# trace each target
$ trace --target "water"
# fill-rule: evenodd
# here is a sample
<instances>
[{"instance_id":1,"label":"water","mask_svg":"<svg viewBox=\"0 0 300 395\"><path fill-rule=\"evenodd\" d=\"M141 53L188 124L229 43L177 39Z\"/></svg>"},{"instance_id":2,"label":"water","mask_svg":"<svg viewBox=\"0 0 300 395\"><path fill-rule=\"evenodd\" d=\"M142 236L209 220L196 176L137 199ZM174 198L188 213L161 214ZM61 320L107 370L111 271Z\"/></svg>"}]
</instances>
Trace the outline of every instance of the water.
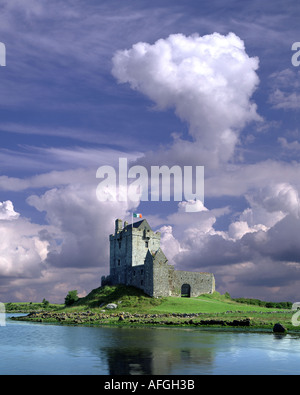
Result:
<instances>
[{"instance_id":1,"label":"water","mask_svg":"<svg viewBox=\"0 0 300 395\"><path fill-rule=\"evenodd\" d=\"M194 329L174 328L125 328L103 327L72 327L13 321L8 319L5 326L0 326L0 374L34 375L60 375L87 375L132 374L167 375L258 374L270 374L283 375L300 373L300 337L296 335L275 335L271 333L249 333Z\"/></svg>"}]
</instances>

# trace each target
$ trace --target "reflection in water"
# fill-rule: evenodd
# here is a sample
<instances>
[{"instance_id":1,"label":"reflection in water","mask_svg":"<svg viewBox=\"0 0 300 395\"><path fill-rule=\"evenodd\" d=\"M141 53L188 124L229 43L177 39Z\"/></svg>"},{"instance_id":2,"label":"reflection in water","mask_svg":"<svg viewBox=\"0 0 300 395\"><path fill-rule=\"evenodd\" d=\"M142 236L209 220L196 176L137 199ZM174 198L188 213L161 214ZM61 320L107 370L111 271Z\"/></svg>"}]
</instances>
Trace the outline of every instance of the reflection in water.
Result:
<instances>
[{"instance_id":1,"label":"reflection in water","mask_svg":"<svg viewBox=\"0 0 300 395\"><path fill-rule=\"evenodd\" d=\"M175 369L181 370L183 365L187 368L194 365L208 367L213 364L216 338L213 334L207 333L202 333L199 337L199 331L155 328L155 329L146 328L133 330L128 328L121 328L113 342L100 350L106 354L110 374L145 374L149 375L168 374Z\"/></svg>"},{"instance_id":2,"label":"reflection in water","mask_svg":"<svg viewBox=\"0 0 300 395\"><path fill-rule=\"evenodd\" d=\"M245 333L237 331L222 331L194 328L134 328L98 327L72 327L11 321L5 326L0 327L0 374L55 374L138 375L142 374L153 375L248 374L300 374L300 335L263 333Z\"/></svg>"},{"instance_id":3,"label":"reflection in water","mask_svg":"<svg viewBox=\"0 0 300 395\"><path fill-rule=\"evenodd\" d=\"M107 357L109 368L109 374L114 375L120 374L125 375L141 375L145 374L152 375L151 368L152 364L151 357L148 353L141 351L137 349L133 350L133 349L128 350L124 348L120 350L110 348L106 350L107 352Z\"/></svg>"}]
</instances>

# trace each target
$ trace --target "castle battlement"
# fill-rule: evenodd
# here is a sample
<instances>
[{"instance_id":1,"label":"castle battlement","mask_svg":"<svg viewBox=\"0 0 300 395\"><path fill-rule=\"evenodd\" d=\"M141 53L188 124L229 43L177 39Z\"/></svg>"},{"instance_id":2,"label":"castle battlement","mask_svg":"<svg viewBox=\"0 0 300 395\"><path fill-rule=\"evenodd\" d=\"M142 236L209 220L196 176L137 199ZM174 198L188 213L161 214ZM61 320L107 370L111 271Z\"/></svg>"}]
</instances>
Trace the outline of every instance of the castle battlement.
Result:
<instances>
[{"instance_id":1,"label":"castle battlement","mask_svg":"<svg viewBox=\"0 0 300 395\"><path fill-rule=\"evenodd\" d=\"M165 296L181 296L183 293L189 296L197 296L203 293L212 293L215 289L215 282L213 274L207 273L176 271L172 265L168 264L168 260L160 247L160 240L161 236L160 232L154 232L149 225L146 219L130 224L119 219L115 219L115 232L109 236L110 244L110 275L102 278L102 285L110 284L113 285L120 284L131 285L141 289L147 294L154 297Z\"/></svg>"}]
</instances>

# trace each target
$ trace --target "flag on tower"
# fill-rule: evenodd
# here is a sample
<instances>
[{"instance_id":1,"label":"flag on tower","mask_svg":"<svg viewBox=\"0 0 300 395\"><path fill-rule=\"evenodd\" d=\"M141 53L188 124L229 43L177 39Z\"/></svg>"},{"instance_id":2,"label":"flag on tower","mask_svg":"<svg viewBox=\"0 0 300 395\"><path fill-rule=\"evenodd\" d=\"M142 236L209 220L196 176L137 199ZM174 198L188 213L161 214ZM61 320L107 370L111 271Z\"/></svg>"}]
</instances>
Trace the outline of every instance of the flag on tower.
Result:
<instances>
[{"instance_id":1,"label":"flag on tower","mask_svg":"<svg viewBox=\"0 0 300 395\"><path fill-rule=\"evenodd\" d=\"M138 213L133 213L133 217L136 218L142 218L142 214Z\"/></svg>"}]
</instances>

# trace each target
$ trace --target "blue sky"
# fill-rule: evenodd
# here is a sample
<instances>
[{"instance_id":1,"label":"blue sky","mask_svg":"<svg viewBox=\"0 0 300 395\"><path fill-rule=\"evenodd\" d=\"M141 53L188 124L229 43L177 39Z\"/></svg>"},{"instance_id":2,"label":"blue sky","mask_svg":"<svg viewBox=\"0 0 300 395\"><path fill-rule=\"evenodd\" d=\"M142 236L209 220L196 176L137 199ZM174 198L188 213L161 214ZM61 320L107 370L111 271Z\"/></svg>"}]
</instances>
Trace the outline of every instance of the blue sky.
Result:
<instances>
[{"instance_id":1,"label":"blue sky","mask_svg":"<svg viewBox=\"0 0 300 395\"><path fill-rule=\"evenodd\" d=\"M300 152L299 107L300 68L292 65L292 43L299 41L300 8L296 1L215 1L189 0L141 1L74 1L2 0L0 7L0 41L6 45L6 67L0 67L0 163L1 167L0 180L0 301L24 300L61 302L70 289L77 289L81 296L99 286L101 276L108 273L108 235L113 232L115 217L130 220L132 211L141 212L153 228L162 231L162 246L171 263L178 269L214 272L218 291L237 296L253 297L269 300L299 301L300 258L299 229ZM96 197L96 170L103 165L116 166L120 157L126 157L130 163L149 167L153 165L197 165L205 167L205 206L192 215L184 211L185 202L99 202Z\"/></svg>"}]
</instances>

